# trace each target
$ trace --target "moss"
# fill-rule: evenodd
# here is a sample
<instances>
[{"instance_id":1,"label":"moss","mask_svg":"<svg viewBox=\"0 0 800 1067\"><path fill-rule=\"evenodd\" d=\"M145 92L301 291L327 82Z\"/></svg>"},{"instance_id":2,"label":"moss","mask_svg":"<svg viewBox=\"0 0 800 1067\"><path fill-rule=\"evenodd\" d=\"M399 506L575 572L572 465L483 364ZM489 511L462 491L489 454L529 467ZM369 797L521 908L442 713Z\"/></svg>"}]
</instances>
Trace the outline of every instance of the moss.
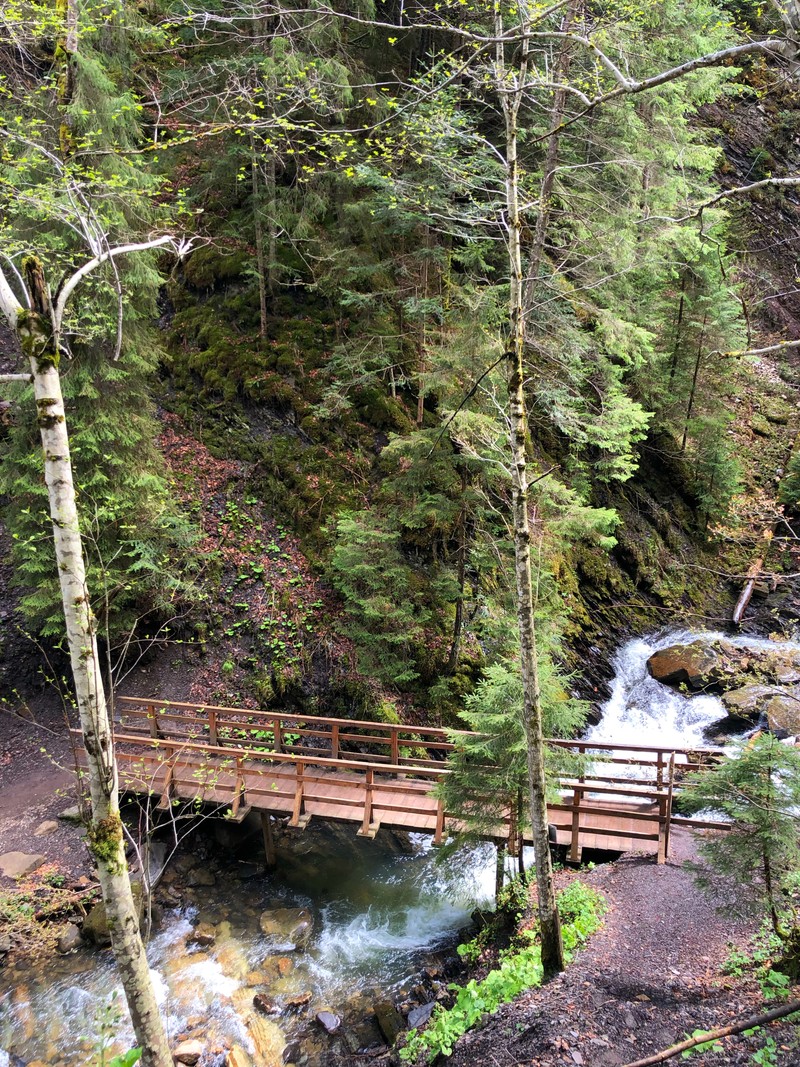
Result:
<instances>
[{"instance_id":1,"label":"moss","mask_svg":"<svg viewBox=\"0 0 800 1067\"><path fill-rule=\"evenodd\" d=\"M120 859L123 839L122 823L118 813L111 813L103 819L92 821L87 831L88 845L91 852L98 861L106 866L114 873L120 873L122 866Z\"/></svg>"},{"instance_id":2,"label":"moss","mask_svg":"<svg viewBox=\"0 0 800 1067\"><path fill-rule=\"evenodd\" d=\"M194 288L204 290L211 289L221 283L228 283L242 277L250 262L249 254L241 250L230 252L223 251L211 244L198 249L189 256L185 262L183 272L186 282Z\"/></svg>"}]
</instances>

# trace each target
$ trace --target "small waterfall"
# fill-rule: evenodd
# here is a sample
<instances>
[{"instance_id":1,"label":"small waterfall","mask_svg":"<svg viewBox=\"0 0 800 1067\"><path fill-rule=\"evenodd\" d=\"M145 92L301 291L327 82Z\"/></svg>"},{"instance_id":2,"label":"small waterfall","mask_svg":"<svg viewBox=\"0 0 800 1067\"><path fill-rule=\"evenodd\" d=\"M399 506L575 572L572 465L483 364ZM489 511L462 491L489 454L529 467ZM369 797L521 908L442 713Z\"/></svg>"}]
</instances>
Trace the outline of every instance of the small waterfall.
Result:
<instances>
[{"instance_id":1,"label":"small waterfall","mask_svg":"<svg viewBox=\"0 0 800 1067\"><path fill-rule=\"evenodd\" d=\"M702 695L687 697L654 680L647 671L646 662L654 652L675 644L688 643L697 639L698 635L683 631L672 631L650 638L636 638L629 641L616 653L612 661L614 676L609 699L601 706L602 720L587 732L585 739L595 741L616 741L622 744L641 744L644 752L648 743L657 747L702 747L708 744L704 733L707 728L724 717L726 713L721 701L716 696ZM709 639L719 635L708 634Z\"/></svg>"}]
</instances>

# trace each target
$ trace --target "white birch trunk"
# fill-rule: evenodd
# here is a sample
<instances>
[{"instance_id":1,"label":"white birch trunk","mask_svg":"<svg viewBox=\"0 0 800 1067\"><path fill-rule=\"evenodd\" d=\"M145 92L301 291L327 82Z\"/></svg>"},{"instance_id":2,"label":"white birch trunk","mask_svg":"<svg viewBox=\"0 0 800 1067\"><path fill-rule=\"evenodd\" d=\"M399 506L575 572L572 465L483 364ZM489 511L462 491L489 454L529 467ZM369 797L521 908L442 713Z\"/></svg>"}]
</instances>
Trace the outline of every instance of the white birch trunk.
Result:
<instances>
[{"instance_id":1,"label":"white birch trunk","mask_svg":"<svg viewBox=\"0 0 800 1067\"><path fill-rule=\"evenodd\" d=\"M117 771L96 640L94 620L89 601L58 362L57 331L40 263L31 257L26 264L27 281L33 307L29 310L10 304L8 284L0 292L2 307L15 330L31 368L60 587L74 684L87 760L92 815L87 837L96 864L115 957L144 1067L172 1067L172 1057L156 1001L140 933L125 856L122 826L119 812Z\"/></svg>"}]
</instances>

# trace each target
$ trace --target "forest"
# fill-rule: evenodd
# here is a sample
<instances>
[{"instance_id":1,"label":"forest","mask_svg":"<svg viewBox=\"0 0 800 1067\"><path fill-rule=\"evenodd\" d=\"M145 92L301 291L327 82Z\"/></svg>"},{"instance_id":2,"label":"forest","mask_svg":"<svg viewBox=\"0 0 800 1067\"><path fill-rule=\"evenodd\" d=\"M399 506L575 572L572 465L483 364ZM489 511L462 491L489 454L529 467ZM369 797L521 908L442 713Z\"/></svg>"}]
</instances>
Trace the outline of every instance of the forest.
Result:
<instances>
[{"instance_id":1,"label":"forest","mask_svg":"<svg viewBox=\"0 0 800 1067\"><path fill-rule=\"evenodd\" d=\"M693 1054L701 1063L790 1067L800 1061L795 1024L800 1006L800 415L800 4L795 0L312 0L141 0L7 0L0 13L0 919L0 1066L348 1064L361 1062L642 1065ZM370 764L357 817L308 800L335 760ZM578 823L589 781L632 814L616 849ZM672 1001L658 990L658 968L687 978ZM379 801L389 775L414 801ZM490 885L492 899L451 881L458 873ZM664 915L673 925L675 958L665 956ZM612 999L580 1003L583 986ZM283 801L280 768L296 776Z\"/></svg>"}]
</instances>

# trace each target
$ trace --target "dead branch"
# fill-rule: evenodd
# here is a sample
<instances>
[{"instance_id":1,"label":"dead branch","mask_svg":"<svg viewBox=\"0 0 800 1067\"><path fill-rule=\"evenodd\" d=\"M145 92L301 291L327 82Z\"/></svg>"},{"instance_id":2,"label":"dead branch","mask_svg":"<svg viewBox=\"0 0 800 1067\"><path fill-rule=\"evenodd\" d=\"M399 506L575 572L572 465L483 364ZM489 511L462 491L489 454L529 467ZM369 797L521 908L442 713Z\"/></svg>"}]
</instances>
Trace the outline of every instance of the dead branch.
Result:
<instances>
[{"instance_id":1,"label":"dead branch","mask_svg":"<svg viewBox=\"0 0 800 1067\"><path fill-rule=\"evenodd\" d=\"M783 1018L800 1011L800 1000L793 1000L770 1011L735 1024L702 1033L654 1054L649 1057L626 1064L625 1067L648 1067L665 1061L685 1051L706 1043L762 1026L770 1022Z\"/></svg>"}]
</instances>

